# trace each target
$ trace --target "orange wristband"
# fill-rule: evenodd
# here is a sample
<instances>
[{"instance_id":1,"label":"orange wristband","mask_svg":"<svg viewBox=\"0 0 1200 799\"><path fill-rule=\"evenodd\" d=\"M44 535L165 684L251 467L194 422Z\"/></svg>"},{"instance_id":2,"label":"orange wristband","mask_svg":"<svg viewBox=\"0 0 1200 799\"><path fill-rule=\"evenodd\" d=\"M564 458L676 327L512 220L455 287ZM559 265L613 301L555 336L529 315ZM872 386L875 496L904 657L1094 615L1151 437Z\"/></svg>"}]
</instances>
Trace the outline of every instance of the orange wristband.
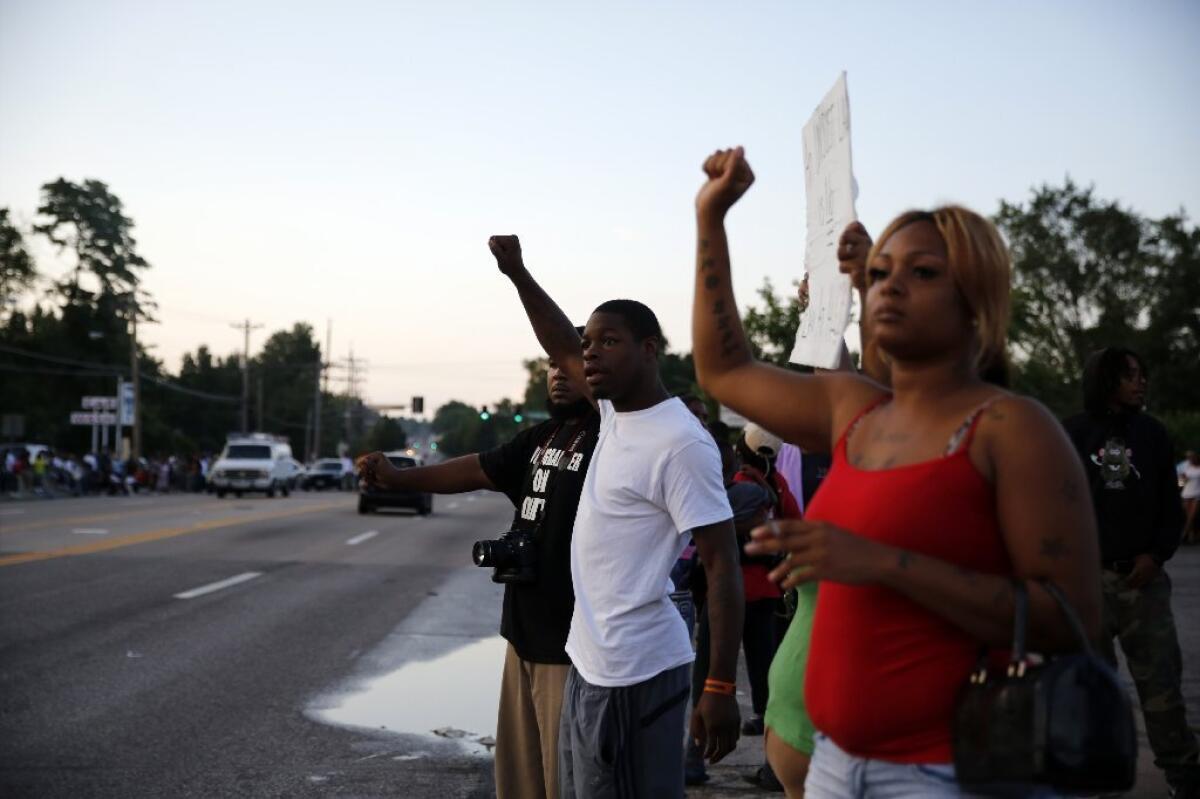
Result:
<instances>
[{"instance_id":1,"label":"orange wristband","mask_svg":"<svg viewBox=\"0 0 1200 799\"><path fill-rule=\"evenodd\" d=\"M711 679L705 679L704 692L733 696L736 692L736 684L734 683Z\"/></svg>"}]
</instances>

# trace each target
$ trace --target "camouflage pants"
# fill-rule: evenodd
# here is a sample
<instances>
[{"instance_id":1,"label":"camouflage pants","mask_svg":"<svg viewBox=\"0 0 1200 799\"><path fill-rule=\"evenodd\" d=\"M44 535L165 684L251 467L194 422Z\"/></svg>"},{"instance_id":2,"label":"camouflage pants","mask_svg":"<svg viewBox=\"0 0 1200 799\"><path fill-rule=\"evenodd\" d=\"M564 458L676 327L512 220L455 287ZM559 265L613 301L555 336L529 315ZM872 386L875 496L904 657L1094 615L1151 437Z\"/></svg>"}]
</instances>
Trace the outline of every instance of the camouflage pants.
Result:
<instances>
[{"instance_id":1,"label":"camouflage pants","mask_svg":"<svg viewBox=\"0 0 1200 799\"><path fill-rule=\"evenodd\" d=\"M1115 667L1116 661L1113 639L1119 640L1139 696L1150 746L1154 753L1156 766L1163 770L1169 783L1178 788L1200 785L1200 767L1197 762L1200 751L1196 738L1188 726L1181 689L1182 659L1171 607L1171 581L1164 570L1140 589L1130 589L1125 584L1123 575L1105 569L1102 574L1104 608L1102 638L1102 653Z\"/></svg>"}]
</instances>

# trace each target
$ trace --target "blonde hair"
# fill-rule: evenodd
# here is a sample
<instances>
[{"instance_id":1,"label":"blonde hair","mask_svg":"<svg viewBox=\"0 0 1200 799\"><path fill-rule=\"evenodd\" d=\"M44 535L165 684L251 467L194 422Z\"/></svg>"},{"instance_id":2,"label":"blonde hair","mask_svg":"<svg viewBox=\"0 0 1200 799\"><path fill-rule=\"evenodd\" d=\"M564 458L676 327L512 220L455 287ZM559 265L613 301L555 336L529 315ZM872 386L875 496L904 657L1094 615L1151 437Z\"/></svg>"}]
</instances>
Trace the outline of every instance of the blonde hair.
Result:
<instances>
[{"instance_id":1,"label":"blonde hair","mask_svg":"<svg viewBox=\"0 0 1200 799\"><path fill-rule=\"evenodd\" d=\"M888 225L871 248L868 260L872 260L893 234L913 222L929 222L936 227L946 247L949 271L973 321L975 336L974 366L978 374L994 382L1006 383L1008 362L1006 348L1006 337L1010 314L1012 269L1009 251L998 230L987 218L961 206L947 205L928 211L913 210L901 214Z\"/></svg>"}]
</instances>

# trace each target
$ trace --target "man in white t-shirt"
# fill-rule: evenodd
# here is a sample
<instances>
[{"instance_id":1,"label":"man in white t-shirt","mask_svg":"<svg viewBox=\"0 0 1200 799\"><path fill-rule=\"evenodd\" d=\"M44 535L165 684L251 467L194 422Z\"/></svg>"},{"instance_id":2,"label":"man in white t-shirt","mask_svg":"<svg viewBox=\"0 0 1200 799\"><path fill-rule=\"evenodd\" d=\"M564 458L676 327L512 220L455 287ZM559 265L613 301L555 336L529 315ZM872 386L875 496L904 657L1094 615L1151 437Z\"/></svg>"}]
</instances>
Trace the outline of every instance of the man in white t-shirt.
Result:
<instances>
[{"instance_id":1,"label":"man in white t-shirt","mask_svg":"<svg viewBox=\"0 0 1200 799\"><path fill-rule=\"evenodd\" d=\"M683 748L680 733L690 692L690 668L694 657L687 628L670 599L670 570L691 536L706 567L711 633L710 667L704 693L692 717L690 731L713 763L735 749L740 727L734 685L743 611L741 578L731 512L722 480L720 456L710 435L679 399L670 397L659 376L658 357L664 338L652 310L633 300L613 300L600 305L589 318L582 336L525 269L516 236L497 236L488 241L501 271L513 281L543 349L600 410L601 428L578 507L572 539L571 565L575 604L566 650L573 664L567 680L560 730L560 796L593 799L622 796L683 797Z\"/></svg>"}]
</instances>

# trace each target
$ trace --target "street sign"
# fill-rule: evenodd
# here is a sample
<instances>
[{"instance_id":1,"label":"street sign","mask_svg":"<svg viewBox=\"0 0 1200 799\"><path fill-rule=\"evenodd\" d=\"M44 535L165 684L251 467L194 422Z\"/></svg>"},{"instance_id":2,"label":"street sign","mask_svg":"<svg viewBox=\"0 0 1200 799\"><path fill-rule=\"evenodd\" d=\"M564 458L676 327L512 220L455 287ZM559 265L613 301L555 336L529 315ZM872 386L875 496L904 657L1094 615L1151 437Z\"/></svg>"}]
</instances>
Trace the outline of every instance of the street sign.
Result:
<instances>
[{"instance_id":1,"label":"street sign","mask_svg":"<svg viewBox=\"0 0 1200 799\"><path fill-rule=\"evenodd\" d=\"M119 406L120 416L120 424L124 426L130 426L134 425L135 407L134 387L132 382L122 382L120 388Z\"/></svg>"},{"instance_id":2,"label":"street sign","mask_svg":"<svg viewBox=\"0 0 1200 799\"><path fill-rule=\"evenodd\" d=\"M116 411L118 406L118 401L117 397L98 396L84 396L81 400L81 407L86 410L99 411Z\"/></svg>"},{"instance_id":3,"label":"street sign","mask_svg":"<svg viewBox=\"0 0 1200 799\"><path fill-rule=\"evenodd\" d=\"M70 423L73 425L115 425L117 420L117 414L113 412L87 411L79 411L70 413Z\"/></svg>"}]
</instances>

